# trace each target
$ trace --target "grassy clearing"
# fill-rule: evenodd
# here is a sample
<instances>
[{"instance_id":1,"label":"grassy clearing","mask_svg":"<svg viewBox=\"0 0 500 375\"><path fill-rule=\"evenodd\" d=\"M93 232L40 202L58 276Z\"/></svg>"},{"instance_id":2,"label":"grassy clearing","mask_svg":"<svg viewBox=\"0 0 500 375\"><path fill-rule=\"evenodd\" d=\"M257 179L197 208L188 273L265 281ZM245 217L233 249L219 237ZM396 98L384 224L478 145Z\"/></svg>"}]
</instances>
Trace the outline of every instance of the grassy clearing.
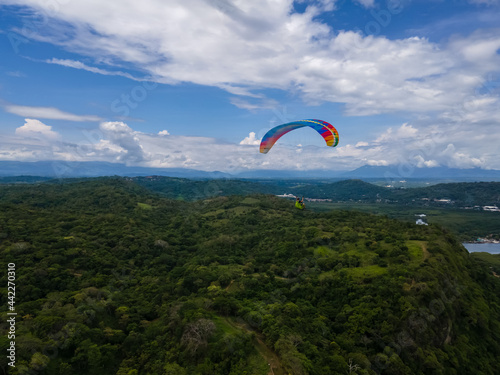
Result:
<instances>
[{"instance_id":1,"label":"grassy clearing","mask_svg":"<svg viewBox=\"0 0 500 375\"><path fill-rule=\"evenodd\" d=\"M229 318L217 317L213 319L218 327L222 329L225 334L230 335L235 335L243 332L248 334L253 332L254 336L253 343L257 353L251 357L250 361L252 365L248 369L248 375L283 375L285 374L282 368L278 357L275 352L268 347L263 341L264 337L243 323L239 323Z\"/></svg>"},{"instance_id":2,"label":"grassy clearing","mask_svg":"<svg viewBox=\"0 0 500 375\"><path fill-rule=\"evenodd\" d=\"M145 210L152 210L153 207L151 205L144 203L142 203L138 202L137 204L138 208Z\"/></svg>"},{"instance_id":3,"label":"grassy clearing","mask_svg":"<svg viewBox=\"0 0 500 375\"><path fill-rule=\"evenodd\" d=\"M350 244L347 248L346 254L352 256L357 256L360 260L361 266L365 266L373 264L373 258L378 255L373 251L368 249L365 245L363 239L354 244ZM383 243L378 246L385 247L389 247Z\"/></svg>"},{"instance_id":4,"label":"grassy clearing","mask_svg":"<svg viewBox=\"0 0 500 375\"><path fill-rule=\"evenodd\" d=\"M361 267L346 268L342 268L342 271L344 271L356 281L360 281L366 278L371 278L379 276L384 274L388 272L388 267L383 267L376 265L369 265ZM321 273L319 276L319 280L322 281L334 275L340 271L331 270Z\"/></svg>"},{"instance_id":5,"label":"grassy clearing","mask_svg":"<svg viewBox=\"0 0 500 375\"><path fill-rule=\"evenodd\" d=\"M201 216L206 217L215 217L221 214L223 214L227 211L224 209L217 209L219 210L211 211L210 211L201 215Z\"/></svg>"},{"instance_id":6,"label":"grassy clearing","mask_svg":"<svg viewBox=\"0 0 500 375\"><path fill-rule=\"evenodd\" d=\"M408 247L409 253L413 261L418 264L425 260L430 254L427 251L427 242L425 241L409 240L410 241L406 241L406 246Z\"/></svg>"},{"instance_id":7,"label":"grassy clearing","mask_svg":"<svg viewBox=\"0 0 500 375\"><path fill-rule=\"evenodd\" d=\"M355 279L360 280L360 279L376 277L387 273L388 267L383 267L376 265L370 265L368 266L352 268L345 268L348 274Z\"/></svg>"},{"instance_id":8,"label":"grassy clearing","mask_svg":"<svg viewBox=\"0 0 500 375\"><path fill-rule=\"evenodd\" d=\"M234 335L239 334L242 330L234 325L229 323L228 319L226 318L219 317L217 316L212 319L218 328L219 328L227 335Z\"/></svg>"},{"instance_id":9,"label":"grassy clearing","mask_svg":"<svg viewBox=\"0 0 500 375\"><path fill-rule=\"evenodd\" d=\"M259 199L250 197L245 197L241 202L241 204L248 205L254 205L258 203L259 203Z\"/></svg>"},{"instance_id":10,"label":"grassy clearing","mask_svg":"<svg viewBox=\"0 0 500 375\"><path fill-rule=\"evenodd\" d=\"M238 206L231 209L227 211L233 212L237 215L241 215L247 213L252 210L252 208L247 206Z\"/></svg>"},{"instance_id":11,"label":"grassy clearing","mask_svg":"<svg viewBox=\"0 0 500 375\"><path fill-rule=\"evenodd\" d=\"M234 214L238 216L241 215L245 214L251 210L252 210L252 208L248 206L238 206L233 208L227 209L220 209L202 214L202 216L207 217L216 217L220 215L227 214Z\"/></svg>"}]
</instances>

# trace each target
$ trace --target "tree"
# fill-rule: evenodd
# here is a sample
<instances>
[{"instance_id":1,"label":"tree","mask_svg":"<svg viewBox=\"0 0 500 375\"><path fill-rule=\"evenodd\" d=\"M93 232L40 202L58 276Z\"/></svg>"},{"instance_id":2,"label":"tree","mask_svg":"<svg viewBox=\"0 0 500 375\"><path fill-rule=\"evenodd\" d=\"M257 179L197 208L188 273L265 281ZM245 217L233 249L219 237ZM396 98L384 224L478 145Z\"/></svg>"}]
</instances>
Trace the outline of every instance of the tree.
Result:
<instances>
[{"instance_id":1,"label":"tree","mask_svg":"<svg viewBox=\"0 0 500 375\"><path fill-rule=\"evenodd\" d=\"M193 323L188 324L185 329L181 339L181 344L185 346L192 356L196 355L199 351L207 346L208 340L216 330L216 326L211 320L207 319L200 319Z\"/></svg>"},{"instance_id":2,"label":"tree","mask_svg":"<svg viewBox=\"0 0 500 375\"><path fill-rule=\"evenodd\" d=\"M186 370L175 362L173 363L167 363L164 367L164 371L165 369L164 375L185 375L187 374Z\"/></svg>"},{"instance_id":3,"label":"tree","mask_svg":"<svg viewBox=\"0 0 500 375\"><path fill-rule=\"evenodd\" d=\"M30 363L30 368L36 371L41 371L49 364L50 360L50 358L45 355L41 354L43 353L36 352L32 357Z\"/></svg>"},{"instance_id":4,"label":"tree","mask_svg":"<svg viewBox=\"0 0 500 375\"><path fill-rule=\"evenodd\" d=\"M361 368L360 367L358 364L354 364L352 358L349 358L348 365L348 374L356 374L356 371Z\"/></svg>"}]
</instances>

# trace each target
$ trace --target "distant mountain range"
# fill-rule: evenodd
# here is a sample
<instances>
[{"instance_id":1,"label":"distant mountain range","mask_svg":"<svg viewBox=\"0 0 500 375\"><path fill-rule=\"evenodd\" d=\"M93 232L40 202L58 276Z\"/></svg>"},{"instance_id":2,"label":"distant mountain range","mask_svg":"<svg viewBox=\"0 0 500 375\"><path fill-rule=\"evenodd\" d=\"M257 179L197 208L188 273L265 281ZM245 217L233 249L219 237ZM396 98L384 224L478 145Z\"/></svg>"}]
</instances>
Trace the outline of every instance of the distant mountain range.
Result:
<instances>
[{"instance_id":1,"label":"distant mountain range","mask_svg":"<svg viewBox=\"0 0 500 375\"><path fill-rule=\"evenodd\" d=\"M155 175L186 178L246 178L250 179L259 178L295 179L299 178L346 179L350 178L367 179L384 179L388 181L396 181L410 179L447 179L457 181L500 181L500 170L487 170L478 168L468 169L458 169L442 167L430 168L407 168L403 166L364 166L351 171L303 170L298 171L276 170L254 170L231 174L218 171L211 172L181 168L155 168L126 166L126 164L102 162L76 162L54 161L23 162L13 161L0 161L0 176L36 176L56 178L112 176L142 176Z\"/></svg>"},{"instance_id":2,"label":"distant mountain range","mask_svg":"<svg viewBox=\"0 0 500 375\"><path fill-rule=\"evenodd\" d=\"M235 176L225 173L216 171L208 172L197 170L178 168L155 168L128 166L120 163L98 162L77 162L55 161L22 162L12 161L0 161L0 176L37 176L57 178L84 177L115 176L128 176L132 177L139 176L156 175L187 178L232 178Z\"/></svg>"}]
</instances>

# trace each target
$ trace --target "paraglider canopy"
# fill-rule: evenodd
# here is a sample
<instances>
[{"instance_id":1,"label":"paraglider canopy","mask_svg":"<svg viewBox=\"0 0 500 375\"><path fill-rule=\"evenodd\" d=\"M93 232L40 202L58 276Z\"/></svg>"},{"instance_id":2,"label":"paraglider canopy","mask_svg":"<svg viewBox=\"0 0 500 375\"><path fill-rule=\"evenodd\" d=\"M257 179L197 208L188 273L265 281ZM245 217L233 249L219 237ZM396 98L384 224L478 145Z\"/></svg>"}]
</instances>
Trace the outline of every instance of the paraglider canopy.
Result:
<instances>
[{"instance_id":1,"label":"paraglider canopy","mask_svg":"<svg viewBox=\"0 0 500 375\"><path fill-rule=\"evenodd\" d=\"M339 139L339 135L336 129L332 125L325 121L313 119L301 120L279 125L268 131L262 139L260 146L260 152L265 154L269 151L280 137L289 132L296 129L308 126L316 130L324 139L327 145L328 146L333 147L337 146Z\"/></svg>"}]
</instances>

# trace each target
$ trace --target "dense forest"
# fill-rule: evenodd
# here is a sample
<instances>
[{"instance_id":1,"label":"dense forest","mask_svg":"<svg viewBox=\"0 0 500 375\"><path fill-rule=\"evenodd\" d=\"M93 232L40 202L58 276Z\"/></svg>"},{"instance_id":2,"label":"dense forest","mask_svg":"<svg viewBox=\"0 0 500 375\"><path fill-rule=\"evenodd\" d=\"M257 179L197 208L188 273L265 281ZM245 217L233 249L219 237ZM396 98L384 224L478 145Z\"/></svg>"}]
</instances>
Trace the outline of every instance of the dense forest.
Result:
<instances>
[{"instance_id":1,"label":"dense forest","mask_svg":"<svg viewBox=\"0 0 500 375\"><path fill-rule=\"evenodd\" d=\"M8 357L0 356L0 367L8 374L150 374L154 375L275 374L497 374L500 367L500 282L486 260L475 261L451 233L435 225L421 226L367 213L339 210L320 212L294 210L290 202L273 196L241 192L237 195L221 194L224 187L213 185L211 195L205 185L195 186L200 193L215 197L193 201L181 200L177 190L170 199L138 184L136 179L105 178L67 182L0 186L0 256L1 310L4 317L12 300L6 296L9 264L15 264L15 367L10 367ZM1 320L0 350L7 354L12 340L7 338L8 322Z\"/></svg>"},{"instance_id":2,"label":"dense forest","mask_svg":"<svg viewBox=\"0 0 500 375\"><path fill-rule=\"evenodd\" d=\"M158 176L149 176L145 177L124 177L124 178L163 196L178 200L192 201L219 196L258 194L292 194L311 198L330 199L334 201L343 202L353 201L395 203L417 206L443 206L442 202L436 202L435 200L449 199L451 203L444 206L455 207L493 205L500 205L500 182L476 182L442 183L425 187L401 188L388 188L360 180L342 180L333 182L329 179L195 179ZM9 185L27 183L47 183L58 184L85 180L81 178L65 179L52 179L47 177L20 176L16 177L0 177L0 184Z\"/></svg>"},{"instance_id":3,"label":"dense forest","mask_svg":"<svg viewBox=\"0 0 500 375\"><path fill-rule=\"evenodd\" d=\"M445 199L450 200L449 207L455 207L491 205L500 205L500 182L478 182L444 183L423 187L407 188L387 188L360 180L344 180L333 182L326 180L237 180L225 179L193 180L156 176L131 178L135 183L174 199L195 200L216 196L257 193L266 194L282 194L286 193L314 198L330 199L334 201L354 201L395 203L418 206L442 206L443 202L435 201Z\"/></svg>"}]
</instances>

